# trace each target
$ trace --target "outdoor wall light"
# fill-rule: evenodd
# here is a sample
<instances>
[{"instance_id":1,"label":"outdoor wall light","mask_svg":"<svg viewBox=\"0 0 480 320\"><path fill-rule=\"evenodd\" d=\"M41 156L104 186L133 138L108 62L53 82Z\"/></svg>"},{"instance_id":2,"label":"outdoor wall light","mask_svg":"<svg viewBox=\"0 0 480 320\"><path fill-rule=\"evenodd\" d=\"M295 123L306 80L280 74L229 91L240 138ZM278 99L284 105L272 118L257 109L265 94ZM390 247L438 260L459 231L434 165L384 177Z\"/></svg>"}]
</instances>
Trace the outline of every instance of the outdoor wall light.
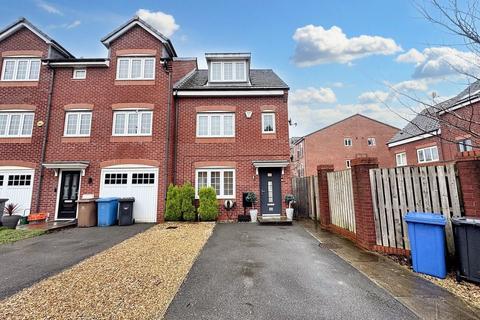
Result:
<instances>
[{"instance_id":1,"label":"outdoor wall light","mask_svg":"<svg viewBox=\"0 0 480 320\"><path fill-rule=\"evenodd\" d=\"M88 179L88 184L92 185L91 184L93 183L93 179L94 178L90 177Z\"/></svg>"},{"instance_id":2,"label":"outdoor wall light","mask_svg":"<svg viewBox=\"0 0 480 320\"><path fill-rule=\"evenodd\" d=\"M252 115L253 112L251 111L246 111L245 114L246 118L250 119Z\"/></svg>"}]
</instances>

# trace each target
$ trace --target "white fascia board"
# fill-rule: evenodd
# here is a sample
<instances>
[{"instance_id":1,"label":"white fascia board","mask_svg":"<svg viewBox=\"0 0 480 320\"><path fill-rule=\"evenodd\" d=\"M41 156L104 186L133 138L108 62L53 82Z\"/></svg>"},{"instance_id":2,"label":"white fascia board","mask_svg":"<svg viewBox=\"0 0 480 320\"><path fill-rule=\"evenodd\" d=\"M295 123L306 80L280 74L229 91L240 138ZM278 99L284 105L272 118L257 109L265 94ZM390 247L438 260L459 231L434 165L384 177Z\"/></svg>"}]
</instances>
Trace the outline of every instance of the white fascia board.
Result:
<instances>
[{"instance_id":1,"label":"white fascia board","mask_svg":"<svg viewBox=\"0 0 480 320\"><path fill-rule=\"evenodd\" d=\"M224 90L205 90L179 91L178 89L175 93L176 96L277 96L284 95L284 90L228 90L222 91Z\"/></svg>"},{"instance_id":2,"label":"white fascia board","mask_svg":"<svg viewBox=\"0 0 480 320\"><path fill-rule=\"evenodd\" d=\"M161 37L139 21L132 21L132 22L114 34L113 34L108 38L101 42L103 43L103 44L108 46L110 42L114 41L116 39L122 35L136 25L138 25L158 39L163 43L166 43L165 39Z\"/></svg>"},{"instance_id":3,"label":"white fascia board","mask_svg":"<svg viewBox=\"0 0 480 320\"><path fill-rule=\"evenodd\" d=\"M432 137L441 134L441 130L439 128L438 130L428 133L416 136L403 140L395 142L389 143L388 142L388 147L393 147L409 143L420 140Z\"/></svg>"},{"instance_id":4,"label":"white fascia board","mask_svg":"<svg viewBox=\"0 0 480 320\"><path fill-rule=\"evenodd\" d=\"M109 65L109 61L107 60L105 61L83 62L54 62L46 63L53 67L84 67L91 66L108 67Z\"/></svg>"},{"instance_id":5,"label":"white fascia board","mask_svg":"<svg viewBox=\"0 0 480 320\"><path fill-rule=\"evenodd\" d=\"M39 37L45 42L48 44L51 44L52 42L42 34L33 28L32 28L27 24L23 22L21 22L16 25L8 30L7 30L2 34L0 36L0 41L6 38L17 31L18 30L23 27L25 27L31 31Z\"/></svg>"},{"instance_id":6,"label":"white fascia board","mask_svg":"<svg viewBox=\"0 0 480 320\"><path fill-rule=\"evenodd\" d=\"M454 105L450 107L443 111L441 111L440 110L439 115L442 115L450 111L453 111L461 108L472 104L480 101L480 97L478 97L471 100L461 103Z\"/></svg>"}]
</instances>

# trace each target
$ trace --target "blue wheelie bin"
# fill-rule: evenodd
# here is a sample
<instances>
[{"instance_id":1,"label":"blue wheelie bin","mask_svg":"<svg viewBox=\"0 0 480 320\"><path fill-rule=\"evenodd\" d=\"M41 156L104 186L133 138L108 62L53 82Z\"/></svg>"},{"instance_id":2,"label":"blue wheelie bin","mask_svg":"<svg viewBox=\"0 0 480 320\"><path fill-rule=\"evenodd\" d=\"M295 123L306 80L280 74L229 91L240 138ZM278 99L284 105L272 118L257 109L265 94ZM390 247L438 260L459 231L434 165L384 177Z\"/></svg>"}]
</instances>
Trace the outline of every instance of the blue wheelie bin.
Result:
<instances>
[{"instance_id":1,"label":"blue wheelie bin","mask_svg":"<svg viewBox=\"0 0 480 320\"><path fill-rule=\"evenodd\" d=\"M117 220L118 202L119 198L115 197L110 197L106 198L100 198L96 200L97 203L98 221L97 225L101 227L106 226L110 226L116 224Z\"/></svg>"},{"instance_id":2,"label":"blue wheelie bin","mask_svg":"<svg viewBox=\"0 0 480 320\"><path fill-rule=\"evenodd\" d=\"M445 278L447 273L446 268L446 255L445 230L446 218L439 214L422 213L411 212L405 215L405 220L408 225L408 234L410 242L413 268L415 272L427 274L440 278Z\"/></svg>"}]
</instances>

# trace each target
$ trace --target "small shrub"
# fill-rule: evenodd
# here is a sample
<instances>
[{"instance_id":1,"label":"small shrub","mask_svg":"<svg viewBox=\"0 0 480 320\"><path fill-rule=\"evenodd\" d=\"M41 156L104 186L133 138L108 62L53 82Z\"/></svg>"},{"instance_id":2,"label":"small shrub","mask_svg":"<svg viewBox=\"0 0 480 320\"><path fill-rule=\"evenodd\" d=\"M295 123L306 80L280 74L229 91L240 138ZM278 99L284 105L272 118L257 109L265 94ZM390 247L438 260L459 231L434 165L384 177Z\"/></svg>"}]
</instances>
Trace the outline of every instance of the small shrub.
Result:
<instances>
[{"instance_id":1,"label":"small shrub","mask_svg":"<svg viewBox=\"0 0 480 320\"><path fill-rule=\"evenodd\" d=\"M255 204L257 201L257 197L255 193L253 192L247 192L246 199L246 201L250 203L251 207L254 209Z\"/></svg>"},{"instance_id":2,"label":"small shrub","mask_svg":"<svg viewBox=\"0 0 480 320\"><path fill-rule=\"evenodd\" d=\"M166 207L165 216L165 220L170 221L177 221L181 219L182 215L181 208L180 195L180 191L178 186L174 186L172 183L168 188L167 195Z\"/></svg>"},{"instance_id":3,"label":"small shrub","mask_svg":"<svg viewBox=\"0 0 480 320\"><path fill-rule=\"evenodd\" d=\"M210 187L204 187L199 190L199 202L200 202L198 210L201 221L214 221L217 219L219 212L218 204L216 196L216 193L214 189Z\"/></svg>"},{"instance_id":4,"label":"small shrub","mask_svg":"<svg viewBox=\"0 0 480 320\"><path fill-rule=\"evenodd\" d=\"M292 207L290 206L296 203L296 199L294 195L292 194L287 194L285 197L285 202L289 207L290 208Z\"/></svg>"},{"instance_id":5,"label":"small shrub","mask_svg":"<svg viewBox=\"0 0 480 320\"><path fill-rule=\"evenodd\" d=\"M195 190L193 187L190 183L191 182L186 182L181 188L180 194L181 208L181 212L184 220L187 221L195 221L196 217L195 207L193 203L195 198Z\"/></svg>"}]
</instances>

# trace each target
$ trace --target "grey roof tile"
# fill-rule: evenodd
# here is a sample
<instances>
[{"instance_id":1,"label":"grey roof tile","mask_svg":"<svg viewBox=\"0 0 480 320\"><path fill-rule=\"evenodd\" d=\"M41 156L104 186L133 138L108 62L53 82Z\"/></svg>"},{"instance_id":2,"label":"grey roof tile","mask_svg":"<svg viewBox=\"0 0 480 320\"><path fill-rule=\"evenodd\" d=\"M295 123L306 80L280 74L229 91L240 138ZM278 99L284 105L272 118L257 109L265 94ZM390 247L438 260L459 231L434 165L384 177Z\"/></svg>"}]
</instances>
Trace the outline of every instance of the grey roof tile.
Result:
<instances>
[{"instance_id":1,"label":"grey roof tile","mask_svg":"<svg viewBox=\"0 0 480 320\"><path fill-rule=\"evenodd\" d=\"M452 98L430 107L424 109L401 130L395 134L393 138L388 142L391 143L398 142L410 138L435 131L440 129L440 124L437 118L440 111L445 110L461 102L471 99L480 95L480 81L476 81L456 96Z\"/></svg>"},{"instance_id":2,"label":"grey roof tile","mask_svg":"<svg viewBox=\"0 0 480 320\"><path fill-rule=\"evenodd\" d=\"M208 70L198 70L185 80L175 86L175 89L182 90L207 90L230 89L288 89L288 85L281 79L270 69L250 69L250 83L222 83L208 84Z\"/></svg>"}]
</instances>

